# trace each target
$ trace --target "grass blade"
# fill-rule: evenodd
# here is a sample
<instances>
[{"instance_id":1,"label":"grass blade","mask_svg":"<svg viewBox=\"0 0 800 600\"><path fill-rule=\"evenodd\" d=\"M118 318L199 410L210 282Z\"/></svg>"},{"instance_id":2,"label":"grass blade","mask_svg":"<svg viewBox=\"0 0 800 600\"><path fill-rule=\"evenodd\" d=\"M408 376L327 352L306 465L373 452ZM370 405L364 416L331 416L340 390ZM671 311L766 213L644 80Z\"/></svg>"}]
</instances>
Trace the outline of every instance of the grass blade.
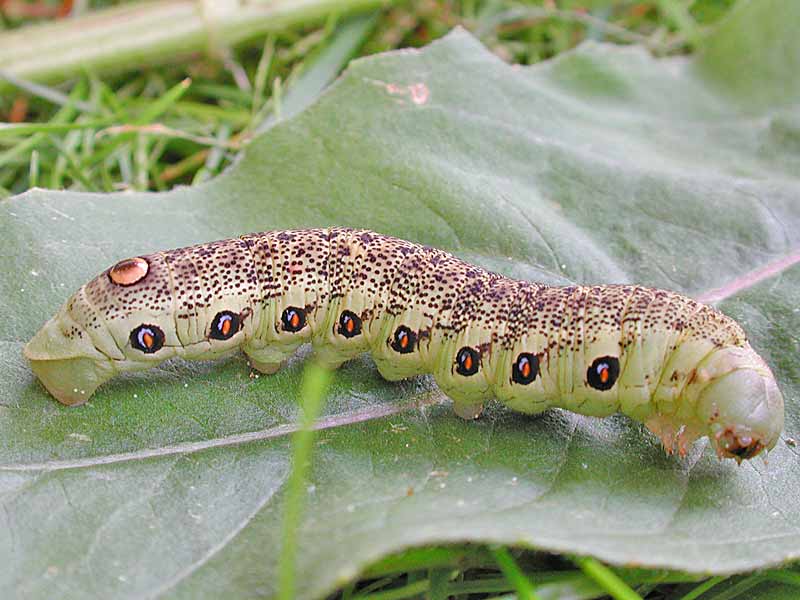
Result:
<instances>
[{"instance_id":1,"label":"grass blade","mask_svg":"<svg viewBox=\"0 0 800 600\"><path fill-rule=\"evenodd\" d=\"M295 567L298 539L298 531L303 509L306 490L305 484L310 464L310 460L315 432L312 427L321 409L326 391L330 383L331 373L313 362L306 369L301 390L302 398L302 412L300 428L293 436L292 469L288 481L283 520L283 546L278 566L279 586L278 599L283 600L292 600L295 596L296 583L295 578Z\"/></svg>"},{"instance_id":2,"label":"grass blade","mask_svg":"<svg viewBox=\"0 0 800 600\"><path fill-rule=\"evenodd\" d=\"M680 600L694 600L716 585L727 579L727 577L722 576L718 576L708 579L699 585L680 598Z\"/></svg>"},{"instance_id":3,"label":"grass blade","mask_svg":"<svg viewBox=\"0 0 800 600\"><path fill-rule=\"evenodd\" d=\"M588 557L580 557L573 560L584 572L588 576L597 582L610 595L617 600L642 600L641 596L632 589L619 577L610 569L595 559Z\"/></svg>"},{"instance_id":4,"label":"grass blade","mask_svg":"<svg viewBox=\"0 0 800 600\"><path fill-rule=\"evenodd\" d=\"M518 566L508 550L502 547L498 547L490 549L497 563L504 575L517 591L519 600L539 600L532 584Z\"/></svg>"},{"instance_id":5,"label":"grass blade","mask_svg":"<svg viewBox=\"0 0 800 600\"><path fill-rule=\"evenodd\" d=\"M354 17L336 27L328 43L313 57L294 83L285 93L280 100L280 118L290 118L311 104L338 75L375 27L377 22L377 14ZM272 113L255 129L256 133L266 130L279 119Z\"/></svg>"}]
</instances>

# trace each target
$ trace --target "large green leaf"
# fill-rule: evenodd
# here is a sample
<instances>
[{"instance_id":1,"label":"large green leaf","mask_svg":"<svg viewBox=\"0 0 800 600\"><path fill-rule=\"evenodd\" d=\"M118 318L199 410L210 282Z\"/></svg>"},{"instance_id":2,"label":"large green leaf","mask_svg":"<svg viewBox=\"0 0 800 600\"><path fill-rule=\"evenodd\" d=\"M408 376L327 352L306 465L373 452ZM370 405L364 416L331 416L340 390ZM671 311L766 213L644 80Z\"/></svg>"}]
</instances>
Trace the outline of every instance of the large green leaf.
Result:
<instances>
[{"instance_id":1,"label":"large green leaf","mask_svg":"<svg viewBox=\"0 0 800 600\"><path fill-rule=\"evenodd\" d=\"M589 44L546 64L522 69L503 64L463 31L423 49L359 60L318 103L291 121L278 124L252 143L241 162L211 184L162 194L97 195L36 190L1 203L0 360L6 374L0 385L0 594L25 597L250 597L274 592L283 494L289 466L289 434L296 419L303 354L276 376L251 378L243 358L211 363L172 363L154 371L113 381L83 407L67 410L45 395L21 357L22 345L73 289L115 260L134 254L271 228L341 225L366 227L444 248L506 274L552 282L638 282L721 300L721 309L741 320L756 346L774 367L787 401L786 439L800 435L797 295L800 291L800 110L757 94L741 109L739 86L720 86L712 50L700 64L684 59L655 60L639 49ZM367 357L338 372L321 424L301 537L298 569L302 597L317 597L387 553L412 545L463 540L496 541L593 555L614 563L723 573L763 567L800 555L797 449L782 441L764 462L719 462L703 442L685 458L667 457L644 427L621 417L598 420L557 410L533 419L496 407L475 423L458 419L427 377L394 385L382 381ZM724 27L708 48L757 29L765 21L753 2L748 17ZM750 60L749 69L779 69L767 52ZM798 39L761 37L800 54ZM782 76L797 90L797 72L786 70ZM761 2L769 11L791 3Z\"/></svg>"}]
</instances>

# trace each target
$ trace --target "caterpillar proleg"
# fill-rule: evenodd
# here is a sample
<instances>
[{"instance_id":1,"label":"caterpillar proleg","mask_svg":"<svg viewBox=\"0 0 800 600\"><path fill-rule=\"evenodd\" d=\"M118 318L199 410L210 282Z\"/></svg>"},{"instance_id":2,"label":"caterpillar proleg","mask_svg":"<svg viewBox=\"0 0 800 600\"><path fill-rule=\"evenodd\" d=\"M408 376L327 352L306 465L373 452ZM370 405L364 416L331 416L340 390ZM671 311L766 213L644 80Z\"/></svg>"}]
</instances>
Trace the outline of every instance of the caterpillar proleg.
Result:
<instances>
[{"instance_id":1,"label":"caterpillar proleg","mask_svg":"<svg viewBox=\"0 0 800 600\"><path fill-rule=\"evenodd\" d=\"M255 369L270 374L304 342L311 342L322 362L332 368L364 352L370 352L381 375L390 381L430 372L462 417L478 417L485 401L492 396L516 411L534 414L556 406L586 415L604 416L620 412L642 422L661 439L666 451L685 453L690 442L707 435L721 458L747 459L775 446L784 423L783 399L770 369L749 344L739 324L712 308L676 293L633 285L551 286L510 279L466 263L443 251L365 230L332 228L265 232L122 260L80 288L24 348L34 372L57 401L70 405L85 403L98 386L120 372L149 368L169 358L210 359L242 349Z\"/></svg>"}]
</instances>

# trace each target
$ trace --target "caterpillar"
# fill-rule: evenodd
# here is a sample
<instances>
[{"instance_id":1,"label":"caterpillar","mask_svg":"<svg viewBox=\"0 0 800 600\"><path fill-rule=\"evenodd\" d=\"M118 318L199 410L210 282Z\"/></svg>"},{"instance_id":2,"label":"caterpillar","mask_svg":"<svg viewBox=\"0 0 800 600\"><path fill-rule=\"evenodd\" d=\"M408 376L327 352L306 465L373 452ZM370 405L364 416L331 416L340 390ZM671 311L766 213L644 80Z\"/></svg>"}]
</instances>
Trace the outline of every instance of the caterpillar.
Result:
<instances>
[{"instance_id":1,"label":"caterpillar","mask_svg":"<svg viewBox=\"0 0 800 600\"><path fill-rule=\"evenodd\" d=\"M658 436L667 452L684 454L692 441L707 435L719 457L743 461L775 446L784 424L783 399L770 368L750 345L740 325L713 308L673 292L634 285L552 286L511 279L469 264L444 251L365 230L332 228L264 232L121 260L79 289L25 346L24 353L42 384L61 404L76 405L85 402L100 385L118 373L152 367L168 358L205 359L220 357L241 348L256 371L273 374L302 343L311 342L321 362L332 369L368 350L382 376L391 381L430 372L461 418L476 418L491 396L513 409L530 415L554 406L597 417L620 412L643 423Z\"/></svg>"}]
</instances>

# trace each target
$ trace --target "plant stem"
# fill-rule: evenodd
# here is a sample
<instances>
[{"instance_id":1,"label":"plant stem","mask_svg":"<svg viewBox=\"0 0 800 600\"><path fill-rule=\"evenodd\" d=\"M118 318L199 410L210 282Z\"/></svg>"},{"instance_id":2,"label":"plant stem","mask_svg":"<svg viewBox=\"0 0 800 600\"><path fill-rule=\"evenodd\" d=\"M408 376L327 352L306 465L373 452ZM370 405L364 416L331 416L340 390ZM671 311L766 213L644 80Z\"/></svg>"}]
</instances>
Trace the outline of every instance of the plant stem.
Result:
<instances>
[{"instance_id":1,"label":"plant stem","mask_svg":"<svg viewBox=\"0 0 800 600\"><path fill-rule=\"evenodd\" d=\"M138 2L93 12L85 16L21 28L0 35L0 80L6 72L10 77L39 81L63 80L84 70L97 71L122 70L154 62L174 61L177 57L200 51L214 51L268 32L274 32L323 20L330 15L364 11L388 4L394 0L254 0L246 3L214 0L162 0L157 2Z\"/></svg>"}]
</instances>

